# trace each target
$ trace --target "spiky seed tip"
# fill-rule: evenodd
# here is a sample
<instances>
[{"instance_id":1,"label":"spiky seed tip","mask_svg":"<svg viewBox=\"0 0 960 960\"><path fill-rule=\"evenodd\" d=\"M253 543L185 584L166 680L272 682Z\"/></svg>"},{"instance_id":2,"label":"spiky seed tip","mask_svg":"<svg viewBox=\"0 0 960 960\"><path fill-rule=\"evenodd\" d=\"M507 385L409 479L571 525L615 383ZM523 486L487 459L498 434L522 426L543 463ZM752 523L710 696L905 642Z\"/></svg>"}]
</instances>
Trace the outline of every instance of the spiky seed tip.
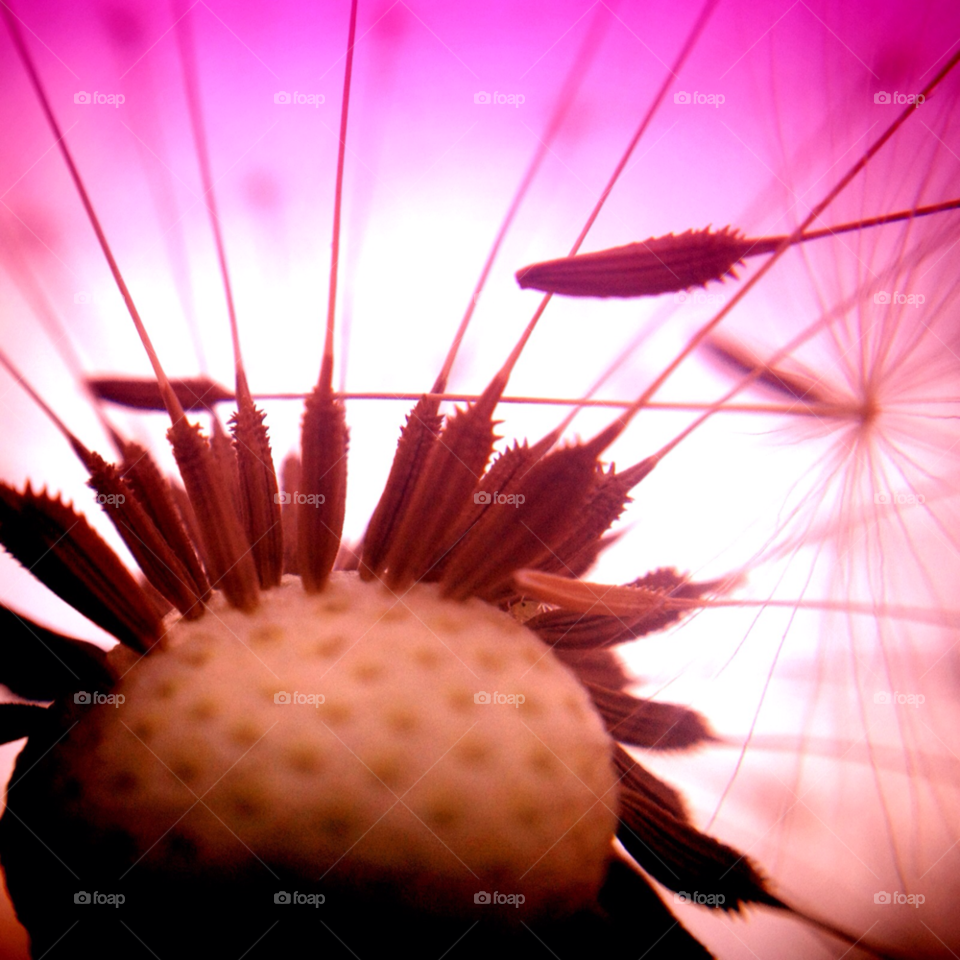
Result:
<instances>
[{"instance_id":1,"label":"spiky seed tip","mask_svg":"<svg viewBox=\"0 0 960 960\"><path fill-rule=\"evenodd\" d=\"M518 271L516 277L521 288L574 297L613 297L628 298L682 291L733 275L734 266L749 253L754 242L743 238L736 230L727 227L722 230L689 230L679 235L671 234L600 251L533 264Z\"/></svg>"}]
</instances>

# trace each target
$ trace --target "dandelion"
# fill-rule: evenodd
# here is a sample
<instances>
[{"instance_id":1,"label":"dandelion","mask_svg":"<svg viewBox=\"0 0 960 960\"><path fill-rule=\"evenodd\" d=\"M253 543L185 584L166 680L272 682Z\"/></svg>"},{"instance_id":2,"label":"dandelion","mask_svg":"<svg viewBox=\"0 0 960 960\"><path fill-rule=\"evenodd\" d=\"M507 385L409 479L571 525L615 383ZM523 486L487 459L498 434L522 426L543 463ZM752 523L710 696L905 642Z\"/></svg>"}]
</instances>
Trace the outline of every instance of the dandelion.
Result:
<instances>
[{"instance_id":1,"label":"dandelion","mask_svg":"<svg viewBox=\"0 0 960 960\"><path fill-rule=\"evenodd\" d=\"M598 901L624 927L527 925L513 942L562 954L577 942L696 952L694 940L656 942L676 916L717 954L803 955L822 948L811 928L768 906L786 902L891 952L935 953L958 940L948 910L955 831L949 673L954 513L955 280L950 267L958 215L917 211L956 199L955 79L948 76L809 230L856 223L860 229L785 249L809 213L947 62L949 30L912 10L730 9L713 13L581 248L593 252L718 223L773 242L722 285L626 303L553 300L512 370L508 394L537 402L496 406L511 445L489 481L453 492L439 454L406 511L380 510L399 423L442 366L449 341L464 336L445 396L479 397L538 302L515 287L515 270L566 255L697 16L557 6L509 16L404 5L361 11L345 175L336 338L323 342L327 221L336 159L346 10L193 8L197 95L213 179L200 177L189 109L190 67L167 12L125 6L90 14L80 30L56 9L39 23L22 11L43 80L150 336L183 408L223 405L233 360L207 201L215 195L245 361L242 377L266 409L273 451L296 449L299 403L330 356L351 431L347 501L340 476L290 463L273 493L308 497L295 516L317 530L284 568L301 572L318 603L352 605L347 586L327 576L341 542L364 549L337 562L401 591L438 589L516 631L522 619L580 678L559 692L598 722L559 738L588 753L615 739L614 766L582 774L601 797L609 773L621 793L558 848L552 881L486 892L521 912L548 891L582 905L603 881L588 835L612 833L657 886L649 887L619 849L619 880ZM56 583L85 582L62 597L132 650L149 647L167 628L150 612L158 602L95 537L126 553L108 519L127 489L86 448L107 445L101 414L174 475L154 414L160 395L20 67L7 57L3 108L19 120L3 166L4 352L62 424L99 483L95 492L35 403L8 382L7 457L4 493L5 546L28 566L61 561ZM241 634L250 608L275 593L279 545L234 564L262 519L209 499L210 482L183 476L199 516L179 533L137 479L152 524L131 515L181 566L170 584L124 539L150 581L185 617L165 661L151 654L131 681L178 700L201 667L234 678L203 603ZM157 747L172 771L161 798L135 790L136 764L117 747L89 770L67 770L104 814L84 842L111 863L143 856L150 818L204 792L230 749L240 755L262 736L251 700L228 709L232 745L221 754L174 755L240 684L224 681L214 694L193 688L174 748ZM315 745L288 741L277 793L264 798L238 777L217 816L286 878L353 842L374 815L357 783L311 827L282 818L316 810L290 784L324 782ZM36 705L84 684L114 698L116 665L95 652L111 640L29 583L13 561L4 568L6 604L58 632L39 634L67 669L24 662L4 676L23 708L6 715L13 735L37 720ZM361 911L376 901L384 930L410 922L395 889L415 903L464 892L395 829L388 842L357 850ZM563 447L530 473L539 495L520 504L508 468L570 408L580 437L595 438L641 394L648 403L612 443ZM187 895L218 897L205 873L249 867L224 856L207 831L184 829L163 852ZM299 687L255 693L306 698L332 729L370 696L387 655L366 658L384 633L343 661L353 685L341 700ZM438 737L453 725L446 715L414 716L409 700L388 701L360 752L380 783L406 784L411 771L367 752L418 719ZM544 154L462 334L453 325L531 155ZM114 745L125 723L150 742L157 717L132 695L128 704L100 703L85 735ZM98 891L118 917L29 927L43 936L161 936L124 923L118 890ZM548 814L580 799L542 788L516 846L518 861ZM446 949L471 951L472 905L430 928ZM503 686L498 640L461 641L491 671L490 696L536 696ZM490 421L458 415L484 442L453 447L478 476L490 448ZM724 888L703 890L678 860L721 859ZM458 807L432 807L432 832L456 849ZM261 950L298 923L338 925L319 917L263 923ZM341 435L337 401L315 393L320 427ZM607 483L621 501L590 519L593 483ZM337 631L305 636L295 641L337 659ZM470 808L478 818L496 806L506 767ZM285 503L237 488L234 495L275 515ZM247 641L277 671L269 629ZM508 701L466 703L503 725ZM583 655L601 635L624 659ZM749 901L749 924L730 925L723 912ZM636 482L622 528L600 541ZM75 512L39 491L44 484L86 508ZM209 916L241 916L236 906L208 900ZM369 632L387 613L378 608L349 635ZM461 545L428 577L448 536ZM862 223L901 211L907 218L867 228ZM443 619L430 595L417 615ZM547 778L551 751L530 761ZM208 578L229 600L209 600ZM596 475L597 458L620 469ZM672 364L695 341L704 349Z\"/></svg>"}]
</instances>

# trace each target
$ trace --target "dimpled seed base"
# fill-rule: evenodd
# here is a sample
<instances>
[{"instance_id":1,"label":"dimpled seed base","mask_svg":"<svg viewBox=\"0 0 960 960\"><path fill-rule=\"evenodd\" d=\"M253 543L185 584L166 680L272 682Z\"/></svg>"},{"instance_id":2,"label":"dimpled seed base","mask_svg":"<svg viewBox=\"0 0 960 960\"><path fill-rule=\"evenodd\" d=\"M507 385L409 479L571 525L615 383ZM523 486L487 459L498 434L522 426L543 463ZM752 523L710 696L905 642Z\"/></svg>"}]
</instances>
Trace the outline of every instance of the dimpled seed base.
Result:
<instances>
[{"instance_id":1,"label":"dimpled seed base","mask_svg":"<svg viewBox=\"0 0 960 960\"><path fill-rule=\"evenodd\" d=\"M571 911L593 903L606 871L616 819L617 799L610 740L583 687L536 636L510 616L476 599L461 603L442 599L435 585L417 584L399 598L346 572L335 575L322 593L307 596L293 576L263 597L259 610L251 616L216 602L201 620L172 622L163 647L130 667L115 691L126 698L119 706L93 705L62 748L61 781L67 811L97 830L122 835L153 869L212 874L247 865L254 856L330 889L342 885L359 890L372 882L399 900L452 914L472 913L480 891L524 895L523 916Z\"/></svg>"}]
</instances>

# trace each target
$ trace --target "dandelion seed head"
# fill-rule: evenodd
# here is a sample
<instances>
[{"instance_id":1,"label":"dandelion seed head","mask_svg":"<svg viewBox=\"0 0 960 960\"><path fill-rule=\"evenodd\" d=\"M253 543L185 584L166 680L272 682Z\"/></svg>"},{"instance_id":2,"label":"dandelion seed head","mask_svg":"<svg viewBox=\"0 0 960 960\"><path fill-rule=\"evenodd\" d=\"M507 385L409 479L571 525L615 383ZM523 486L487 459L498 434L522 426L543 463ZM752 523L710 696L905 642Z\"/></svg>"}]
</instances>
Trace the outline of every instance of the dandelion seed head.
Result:
<instances>
[{"instance_id":1,"label":"dandelion seed head","mask_svg":"<svg viewBox=\"0 0 960 960\"><path fill-rule=\"evenodd\" d=\"M936 614L952 607L955 513L956 280L952 276L956 213L791 250L723 328L765 361L817 320L831 320L777 363L811 372L845 416L719 415L673 452L636 492L623 539L601 558L596 579L616 584L671 563L702 577L747 571L746 598L801 597L920 606ZM370 10L358 59L344 236L346 277L339 351L348 388L416 392L432 382L502 213L548 116L580 31L581 9L563 4L514 13L493 7L472 20L440 5ZM956 798L935 775L925 779L909 758L936 752L947 714L937 713L937 736L874 709L873 693L904 681L948 699L955 684L950 625L772 610L704 611L671 636L671 648L640 645L630 663L651 689L697 705L720 730L763 734L796 738L782 754L751 748L717 824L803 890L816 890L830 871L796 851L814 839L852 875L842 906L866 927L876 918L859 898L878 873L889 878L895 836L917 876L931 865ZM751 236L790 232L893 109L872 102L877 90L914 91L943 51L955 11L821 7L783 12L771 6L721 10L678 86L727 97L722 107L666 105L589 240L591 250L695 227L733 225ZM202 85L250 378L260 392L308 390L317 372L321 331L344 9L227 8L196 18ZM209 372L229 384L231 364L225 314L186 121L174 46L162 41L167 14L137 5L89 16L52 5L44 12L42 69L66 118L79 120L69 136L169 373ZM679 15L618 10L602 50L499 258L454 374L457 390L479 392L533 310L535 295L517 293L511 275L520 265L565 254L689 23ZM60 163L14 58L4 58L0 124L17 132L0 162L5 185L0 244L20 250L58 308L87 370L150 373ZM719 304L554 302L515 372L511 393L579 396L644 328L651 333L598 395L631 398L663 368ZM829 210L829 222L842 222L957 195L953 80ZM7 383L3 477L45 482L93 513L85 475L29 402ZM0 281L10 311L3 346L23 361L41 392L83 437L100 437L97 421L8 272ZM350 403L351 444L347 536L358 540L385 481L396 431L410 403ZM730 750L711 766L706 757L663 759L704 819L714 812L734 763ZM646 413L608 453L621 467L642 459L684 429L690 412ZM4 593L64 629L94 637L94 630L5 561ZM695 356L657 399L709 403L731 386L730 374ZM509 406L501 433L537 438L557 424L558 409ZM129 91L123 110L79 113L71 70L92 88ZM265 404L277 455L296 446L300 405ZM113 412L172 469L160 416ZM889 753L842 762L796 740L807 733L813 742L877 741ZM326 93L325 106L277 118L273 92L288 87ZM520 108L476 105L472 95L484 88L526 95ZM877 843L854 828L858 812L835 799L852 790L863 798ZM609 422L609 411L585 411L573 427L585 437ZM810 783L828 802L810 814L794 803ZM857 857L823 839L823 810ZM927 298L923 305L873 302L881 292ZM914 837L918 810L938 824L924 843ZM754 388L736 400L783 401ZM950 858L934 874L949 887ZM723 956L741 949L724 933ZM105 520L91 519L116 544Z\"/></svg>"}]
</instances>

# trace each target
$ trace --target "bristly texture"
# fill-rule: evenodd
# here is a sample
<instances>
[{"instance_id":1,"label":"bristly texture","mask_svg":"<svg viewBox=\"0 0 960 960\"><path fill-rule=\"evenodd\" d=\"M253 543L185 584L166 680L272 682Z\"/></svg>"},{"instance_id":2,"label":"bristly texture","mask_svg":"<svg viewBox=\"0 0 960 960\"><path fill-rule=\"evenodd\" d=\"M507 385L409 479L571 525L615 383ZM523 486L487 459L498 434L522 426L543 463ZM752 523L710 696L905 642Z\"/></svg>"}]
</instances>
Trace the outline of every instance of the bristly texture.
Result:
<instances>
[{"instance_id":1,"label":"bristly texture","mask_svg":"<svg viewBox=\"0 0 960 960\"><path fill-rule=\"evenodd\" d=\"M97 493L99 502L111 505L108 515L149 582L165 599L189 619L199 617L203 611L203 596L192 581L191 573L158 529L154 521L134 493L132 485L123 479L117 467L106 463L98 454L92 453L86 458L91 477L89 484Z\"/></svg>"},{"instance_id":2,"label":"bristly texture","mask_svg":"<svg viewBox=\"0 0 960 960\"><path fill-rule=\"evenodd\" d=\"M279 585L282 574L284 549L279 492L267 430L264 422L265 414L256 408L247 390L243 389L239 393L238 411L232 421L238 469L240 504L248 541L251 545L261 588L268 589Z\"/></svg>"},{"instance_id":3,"label":"bristly texture","mask_svg":"<svg viewBox=\"0 0 960 960\"><path fill-rule=\"evenodd\" d=\"M440 433L443 419L439 413L439 400L424 396L412 410L401 432L397 450L384 491L371 518L364 536L362 557L359 568L361 577L371 579L382 572L386 547L395 532L395 527L408 512L411 498L424 468L427 452Z\"/></svg>"},{"instance_id":4,"label":"bristly texture","mask_svg":"<svg viewBox=\"0 0 960 960\"><path fill-rule=\"evenodd\" d=\"M679 236L673 234L636 243L534 264L517 271L516 278L521 288L575 297L642 297L686 290L713 280L723 282L728 276L736 278L734 268L745 258L773 253L783 246L815 240L954 210L960 207L960 199L938 203L807 232L797 236L786 235L747 239L729 226L718 232L709 230L689 230Z\"/></svg>"},{"instance_id":5,"label":"bristly texture","mask_svg":"<svg viewBox=\"0 0 960 960\"><path fill-rule=\"evenodd\" d=\"M159 611L113 551L79 513L44 492L37 494L28 486L22 494L5 484L0 484L0 540L9 553L59 597L125 644L140 652L147 651L160 636L161 620Z\"/></svg>"},{"instance_id":6,"label":"bristly texture","mask_svg":"<svg viewBox=\"0 0 960 960\"><path fill-rule=\"evenodd\" d=\"M495 379L477 403L450 416L437 437L418 454L423 460L408 501L398 499L395 515L386 520L394 535L383 550L389 586L396 589L427 575L452 544L452 535L459 517L466 508L493 450L495 439L492 415L503 389L503 383ZM405 448L399 448L398 457L406 453Z\"/></svg>"},{"instance_id":7,"label":"bristly texture","mask_svg":"<svg viewBox=\"0 0 960 960\"><path fill-rule=\"evenodd\" d=\"M199 425L191 425L183 418L174 423L168 434L189 501L195 514L202 541L203 552L210 566L207 572L210 583L223 591L232 605L242 609L252 610L257 606L258 582L249 543L246 538L238 511L236 484L236 461L230 446L221 447L221 457L217 456L213 447L200 432Z\"/></svg>"},{"instance_id":8,"label":"bristly texture","mask_svg":"<svg viewBox=\"0 0 960 960\"><path fill-rule=\"evenodd\" d=\"M397 492L386 492L377 513L377 545L365 574L400 583L438 579L448 597L483 597L504 609L523 604L525 590L514 585L514 574L527 567L519 583L536 581L541 598L546 584L564 584L589 596L596 586L577 587L567 564L579 570L602 549L608 529L628 502L630 489L650 471L647 463L620 473L601 469L595 444L580 444L548 453L546 444L513 446L481 477L492 444L495 384L487 399L455 413L442 431L418 404L405 428L391 477ZM240 523L239 506L226 487L244 453L239 443L222 448L232 461L216 461L198 430L182 421L176 429L185 484L200 491L190 502L201 506L185 524L171 516L166 486L151 478L154 467L133 445L126 445L128 483L95 454L89 458L102 490L124 492L142 529L157 531L151 542L164 557L174 557L183 594L155 568L153 553L139 551L144 573L173 602L202 612L206 581L222 587L231 605L246 610L270 584L252 571L255 526ZM4 737L31 736L20 760L0 834L0 846L20 916L30 930L37 956L62 933L46 904L37 912L37 894L46 877L47 853L37 851L33 831L49 833L50 804L42 774L24 774L81 718L86 707L72 703L73 694L93 687L106 696L120 676L81 642L38 632L69 666L46 677L47 662L34 650L7 658L0 679L27 696L57 694L54 709L7 709L0 717ZM671 600L689 605L719 585L691 583L674 571L651 573L623 590L642 602L627 616L560 606L542 610L527 623L580 678L612 737L627 745L658 751L693 748L712 739L705 721L687 708L637 699L624 689L626 680L608 648L676 622L682 610L668 608ZM781 906L743 856L695 830L678 795L618 747L620 810L619 837L636 862L629 873L614 862L601 900L612 913L604 926L581 917L575 929L617 956L629 926L632 899L615 890L635 886L655 896L637 871L641 866L672 889L708 889L721 894L715 905L734 911L749 901ZM48 498L3 487L0 541L62 597L139 651L146 651L162 630L155 607L112 552L75 512ZM345 457L328 454L298 468L297 488L342 496L340 481L305 474L345 465ZM321 404L305 421L334 424L317 449L343 450L342 405ZM323 521L328 539L308 590L320 591L340 547L339 526ZM284 538L268 538L263 564L276 571L284 560ZM301 533L325 513L306 505L293 515ZM517 507L474 496L492 484L501 496L527 499ZM57 850L84 850L75 826L57 839ZM246 875L232 897L259 888L260 880ZM203 577L189 573L189 558L203 557ZM31 626L17 631L19 647L27 647ZM416 449L410 447L411 423L418 423ZM267 487L277 489L271 462ZM301 550L298 562L316 562ZM147 887L126 887L144 897ZM677 944L681 928L665 942Z\"/></svg>"},{"instance_id":9,"label":"bristly texture","mask_svg":"<svg viewBox=\"0 0 960 960\"><path fill-rule=\"evenodd\" d=\"M600 251L538 263L517 271L516 278L521 288L575 297L640 297L680 291L736 276L734 268L747 254L759 252L756 241L745 239L736 230L726 227L720 231L690 230L678 235L671 234Z\"/></svg>"},{"instance_id":10,"label":"bristly texture","mask_svg":"<svg viewBox=\"0 0 960 960\"><path fill-rule=\"evenodd\" d=\"M297 517L298 568L306 590L314 593L322 588L334 566L340 546L346 502L348 432L343 404L319 384L307 399L303 418L300 487L299 493L305 498L294 505Z\"/></svg>"},{"instance_id":11,"label":"bristly texture","mask_svg":"<svg viewBox=\"0 0 960 960\"><path fill-rule=\"evenodd\" d=\"M121 441L120 446L123 458L123 474L138 501L152 519L156 528L187 573L189 586L193 594L204 605L210 597L210 585L196 549L185 524L196 524L191 510L184 518L178 510L175 497L180 488L173 489L148 451L136 443Z\"/></svg>"},{"instance_id":12,"label":"bristly texture","mask_svg":"<svg viewBox=\"0 0 960 960\"><path fill-rule=\"evenodd\" d=\"M74 510L47 496L0 487L0 543L54 592L125 644L106 660L86 644L45 631L9 612L10 648L0 659L0 679L21 697L54 705L16 704L0 708L0 738L29 737L12 781L0 830L0 850L14 900L39 958L64 941L92 955L127 956L131 935L159 956L242 956L254 947L276 956L312 943L326 956L386 956L400 943L422 956L529 957L530 941L482 925L477 932L398 911L379 881L309 917L294 907L278 921L263 906L276 891L302 883L304 874L288 873L247 835L227 837L247 867L210 879L190 837L169 829L167 873L151 874L128 832L95 833L83 819L69 816L81 789L55 765L63 751L82 758L97 746L89 690L107 698L142 661L146 673L176 647L165 633L169 604L197 621L184 627L202 636L226 607L266 644L278 638L260 619L284 571L298 574L312 615L297 622L306 643L317 643L313 620L333 619L331 571L348 570L393 589L393 600L426 582L458 614L470 605L512 613L546 644L544 656L568 666L592 704L619 781L614 834L605 821L600 839L614 852L594 909L559 918L541 934L571 957L708 956L661 900L652 879L683 898L691 890L709 891L708 907L737 913L750 903L788 910L747 857L696 829L679 793L648 770L625 747L659 752L693 750L716 741L705 718L688 707L635 697L615 646L669 627L728 583L694 583L672 569L655 570L622 587L582 582L580 578L617 535L608 533L655 458L619 472L600 461L611 439L558 447L559 435L510 447L488 466L497 438L495 416L507 379L496 377L478 401L442 419L436 399L424 398L408 417L383 495L360 545L344 544L348 435L343 400L330 387L337 253L333 257L325 377L306 401L300 455L284 463L284 492L298 491L297 503L282 502L263 417L238 381L232 442L212 406L234 396L205 378L167 382L156 361L157 387L107 378L88 382L97 396L144 409L167 408L180 479L166 480L143 450L115 435L124 462L116 466L93 454L83 458L97 492L143 573L141 584ZM729 229L692 231L521 270L521 285L577 296L647 296L725 280L745 255L772 251L787 238L750 241ZM179 711L173 687L157 687L158 715L187 740L216 714L218 703L203 699L203 651L180 649L197 698ZM338 836L348 830L350 795L324 824L291 815L282 794L269 811L288 839L325 829ZM190 808L205 804L186 757L167 763L156 754L147 758L151 787L162 792L172 776ZM123 920L88 922L93 908L73 898L83 888L128 895ZM105 772L98 785L120 806L138 784L130 770ZM240 755L260 735L241 719L220 733ZM772 361L755 379L794 395L800 390ZM384 851L416 895L417 871L404 863L399 843ZM275 772L271 755L247 760L246 773L268 781ZM345 81L335 221L339 223L348 85ZM177 411L177 405L211 414L211 437ZM151 731L127 726L116 712L113 733L142 740ZM238 816L257 818L256 798L240 798ZM51 672L35 640L60 663ZM543 789L544 806L563 801ZM393 715L394 734L410 719ZM219 702L230 701L230 687L220 687ZM257 656L249 646L236 656Z\"/></svg>"}]
</instances>

